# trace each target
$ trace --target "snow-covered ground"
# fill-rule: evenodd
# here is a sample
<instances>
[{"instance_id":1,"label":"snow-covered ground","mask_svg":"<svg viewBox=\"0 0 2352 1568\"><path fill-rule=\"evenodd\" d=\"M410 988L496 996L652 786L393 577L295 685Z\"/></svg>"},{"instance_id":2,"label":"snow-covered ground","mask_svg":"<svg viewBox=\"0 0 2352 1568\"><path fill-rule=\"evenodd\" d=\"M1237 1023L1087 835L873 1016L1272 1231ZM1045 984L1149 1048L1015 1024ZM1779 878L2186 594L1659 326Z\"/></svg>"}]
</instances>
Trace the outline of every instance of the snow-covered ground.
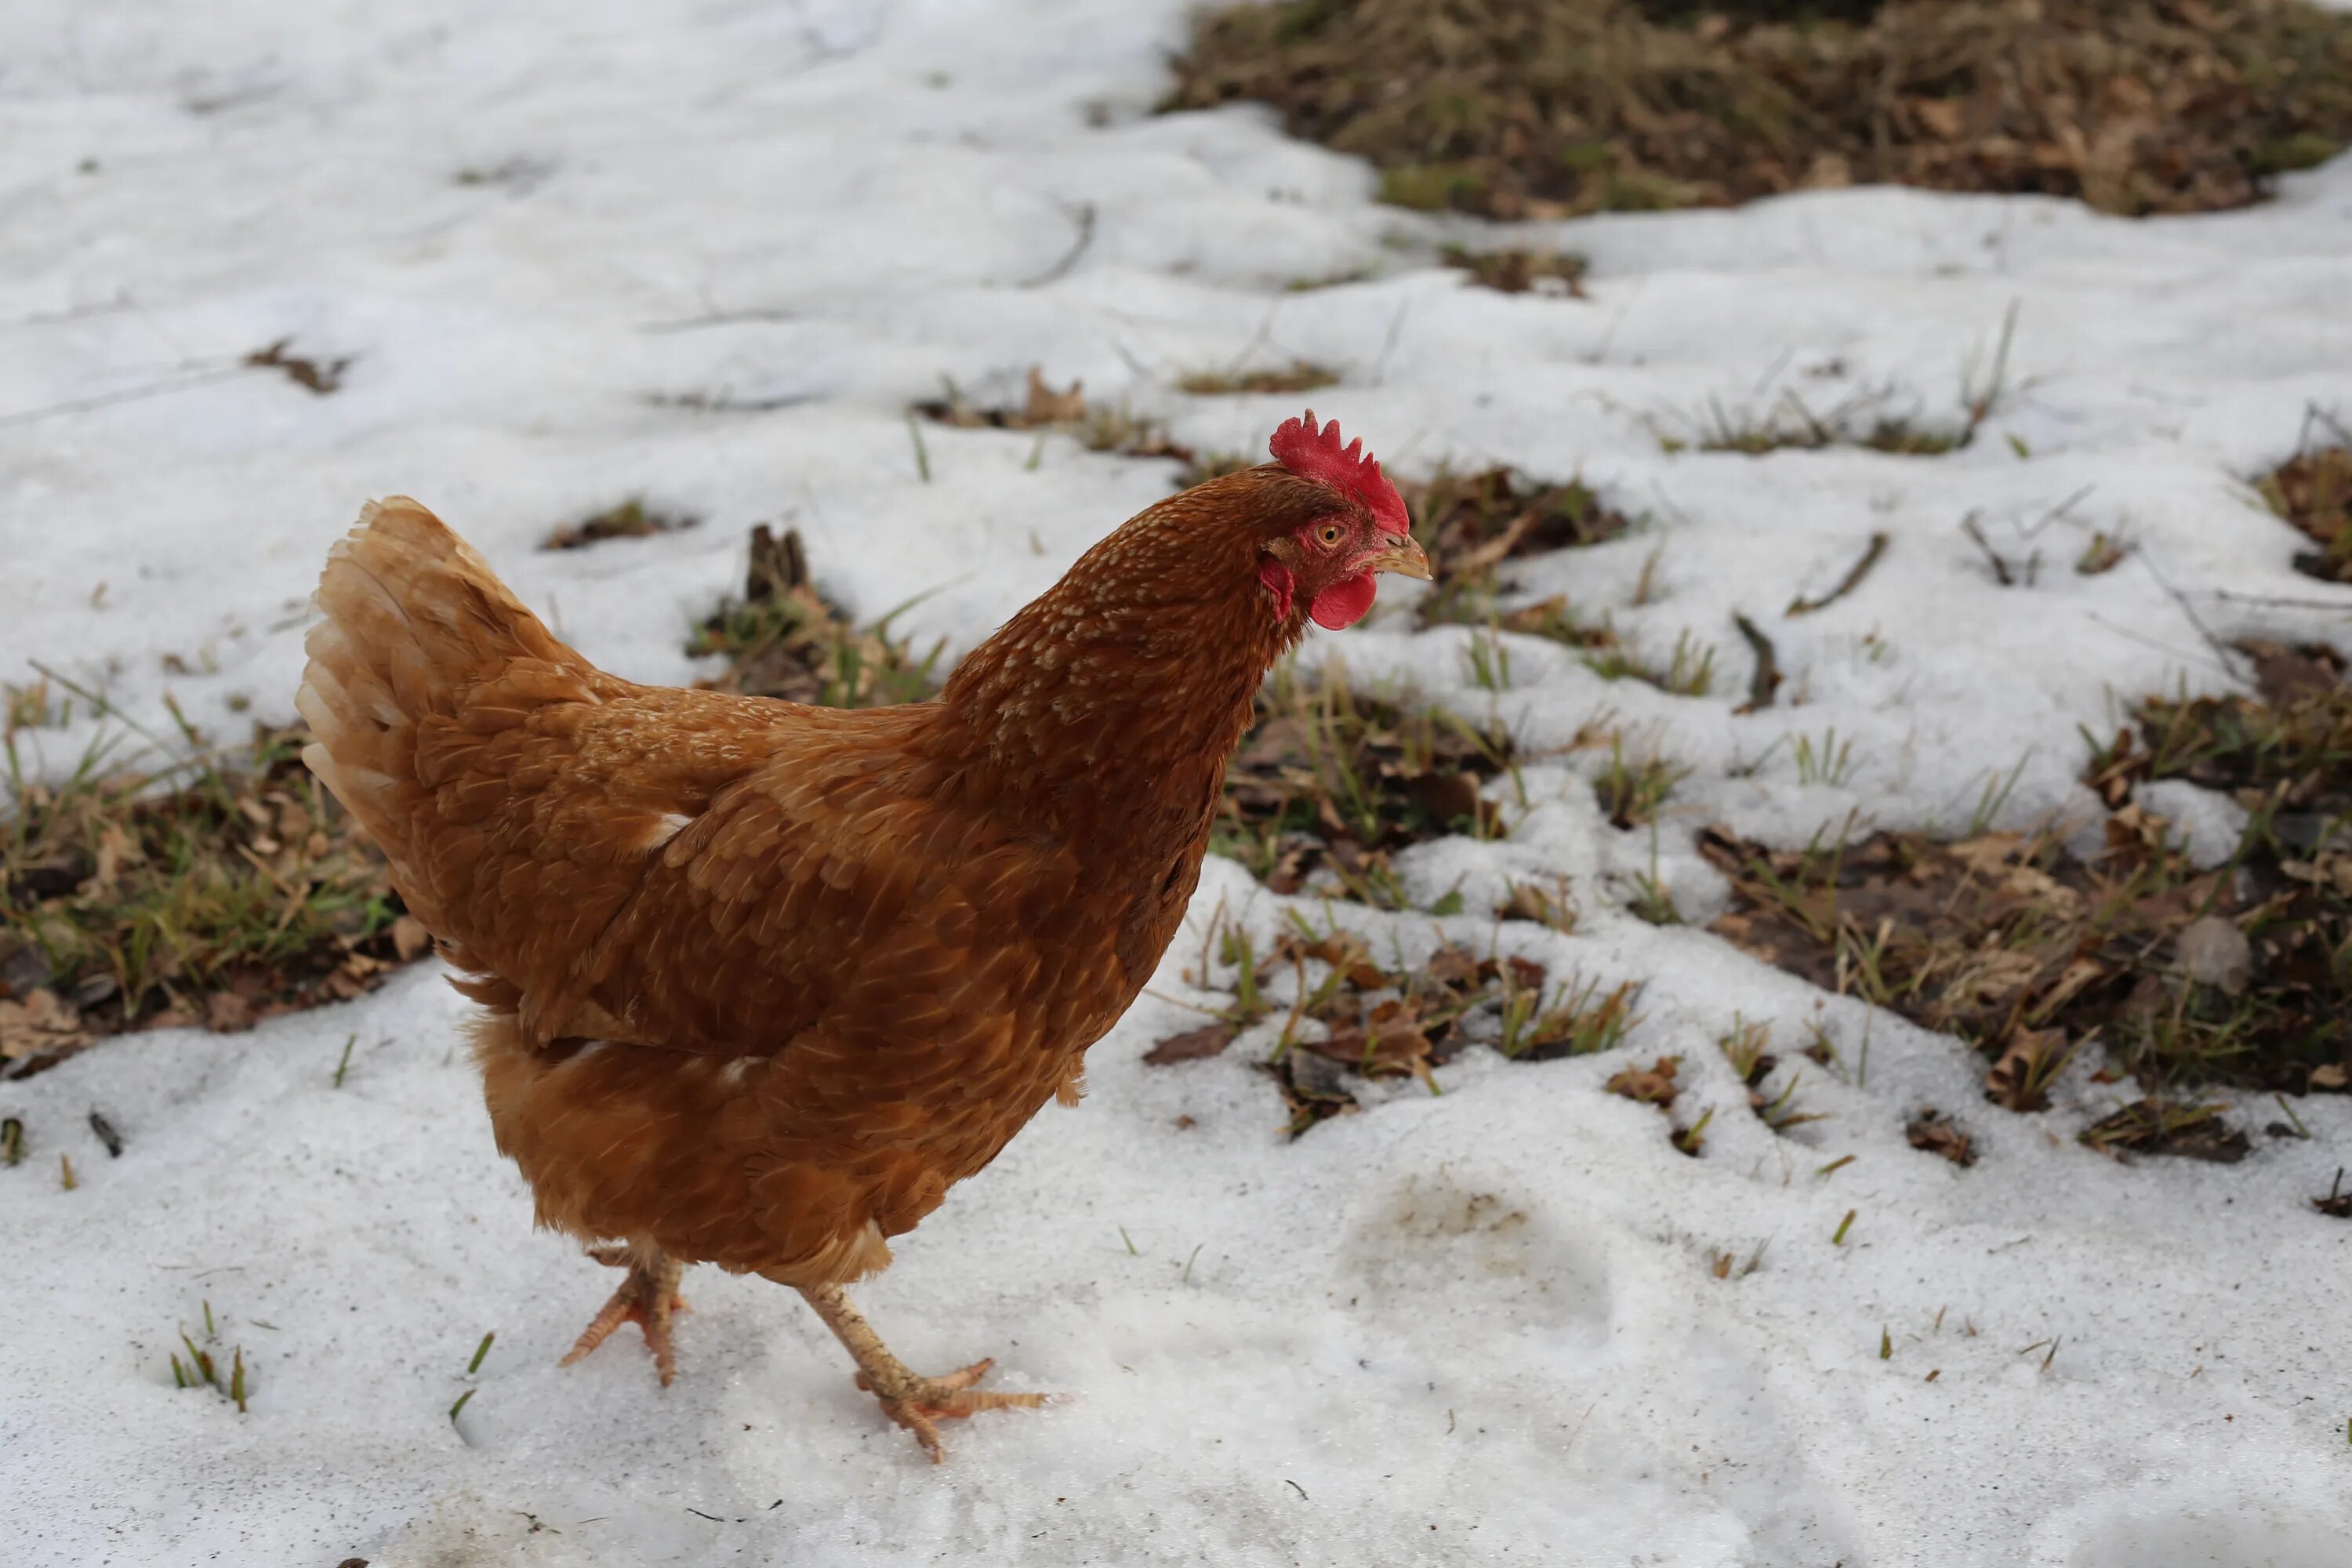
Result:
<instances>
[{"instance_id":1,"label":"snow-covered ground","mask_svg":"<svg viewBox=\"0 0 2352 1568\"><path fill-rule=\"evenodd\" d=\"M1715 696L1602 681L1553 644L1516 642L1511 691L1474 688L1457 629L1416 633L1399 609L1310 645L1555 746L1605 708L1634 740L1696 768L1654 847L1660 877L1702 919L1723 897L1690 839L1710 819L1789 844L1843 819L1956 827L2022 762L2002 823L2092 812L2080 743L2143 692L2227 686L2210 638L2352 639L2352 596L2292 573L2297 542L2242 482L2294 447L2307 405L2352 409L2352 161L2298 178L2261 211L2133 224L2058 202L1859 190L1716 213L1599 218L1532 236L1591 256L1590 300L1498 296L1433 262L1458 226L1376 206L1364 167L1284 139L1256 112L1151 118L1181 6L1169 2L184 5L19 0L0 17L0 678L40 658L160 726L166 693L208 730L290 716L305 598L325 549L368 495L408 491L440 510L590 655L637 679L685 679L684 631L736 579L747 525L792 519L829 587L868 614L929 591L901 624L968 647L1101 533L1166 490L1173 468L1004 433L925 428L926 482L902 411L940 383L1010 395L1026 366L1158 416L1202 450L1249 450L1307 401L1410 474L1498 463L1592 483L1645 528L1520 574L1527 597L1564 590L1663 654L1684 630L1718 649ZM1533 769L1533 805L1512 840L1417 851L1413 884L1484 907L1507 874L1569 879L1579 934L1513 926L1504 939L1561 971L1648 983L1626 1052L1528 1068L1475 1050L1418 1089L1286 1142L1250 1039L1213 1061L1147 1068L1141 1051L1198 1016L1150 997L1095 1051L1085 1107L1048 1112L922 1227L862 1301L918 1366L1000 1355L1002 1385L1073 1391L1073 1404L955 1427L940 1469L881 1418L820 1326L786 1290L698 1270L668 1391L629 1335L568 1372L553 1365L613 1279L530 1224L527 1192L492 1149L451 994L427 968L363 1001L235 1035L145 1034L0 1090L35 1156L0 1177L0 1512L9 1563L1458 1563L2320 1567L2352 1561L2352 1227L2312 1212L2352 1132L2344 1098L2302 1104L2312 1141L2264 1139L2239 1167L2105 1161L2072 1136L2122 1097L2076 1068L2043 1115L1992 1110L1968 1050L1615 907L1654 846L1607 827L1578 773ZM1795 395L1956 428L2015 310L2007 368L1985 430L1954 455L1668 453L1659 437ZM1815 1020L1867 1073L1807 1075L1813 1124L1776 1139L1712 1047L1736 1014L1773 1022L1785 1049ZM548 528L635 494L705 518L698 531L559 555L533 550ZM1601 1090L1628 1056L1682 1053L1685 1121L1717 1106L1703 1159L1673 1152L1657 1112ZM251 1413L173 1384L167 1356L207 1302L250 1371ZM1270 931L1276 910L1236 867L1216 862L1156 990L1180 999L1216 905ZM1185 398L1182 373L1302 358L1345 377L1311 398ZM1768 627L1790 681L1770 710L1734 717L1748 665L1735 609ZM1956 1112L1985 1152L1969 1171L1907 1147L1902 1122L1923 1103ZM278 340L350 369L330 397L240 361ZM1876 531L1892 545L1854 594L1799 620L1783 606L1834 585ZM1968 517L2037 579L2004 589L1958 526ZM1841 782L1799 782L1796 739L1851 756ZM1339 910L1348 924L1425 945L1434 922ZM2134 547L2114 572L2072 569L2096 532ZM97 1107L128 1140L109 1160L83 1119ZM62 767L90 734L36 733Z\"/></svg>"}]
</instances>

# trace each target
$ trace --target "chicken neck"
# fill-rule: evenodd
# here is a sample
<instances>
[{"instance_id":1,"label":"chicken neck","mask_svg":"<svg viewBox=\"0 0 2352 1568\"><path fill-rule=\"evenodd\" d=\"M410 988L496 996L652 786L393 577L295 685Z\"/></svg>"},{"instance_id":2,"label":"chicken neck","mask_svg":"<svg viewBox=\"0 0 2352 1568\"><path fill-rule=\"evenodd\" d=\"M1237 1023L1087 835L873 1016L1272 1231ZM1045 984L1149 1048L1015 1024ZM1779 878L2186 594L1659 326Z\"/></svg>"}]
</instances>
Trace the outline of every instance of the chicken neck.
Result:
<instances>
[{"instance_id":1,"label":"chicken neck","mask_svg":"<svg viewBox=\"0 0 2352 1568\"><path fill-rule=\"evenodd\" d=\"M1115 847L1121 857L1151 864L1204 837L1230 756L1253 716L1255 695L1268 669L1304 633L1302 608L1277 618L1256 575L1255 532L1186 501L1202 492L1188 492L1139 515L1087 553L1069 573L965 659L942 694L942 730L974 788L997 800L1014 799L1066 841Z\"/></svg>"}]
</instances>

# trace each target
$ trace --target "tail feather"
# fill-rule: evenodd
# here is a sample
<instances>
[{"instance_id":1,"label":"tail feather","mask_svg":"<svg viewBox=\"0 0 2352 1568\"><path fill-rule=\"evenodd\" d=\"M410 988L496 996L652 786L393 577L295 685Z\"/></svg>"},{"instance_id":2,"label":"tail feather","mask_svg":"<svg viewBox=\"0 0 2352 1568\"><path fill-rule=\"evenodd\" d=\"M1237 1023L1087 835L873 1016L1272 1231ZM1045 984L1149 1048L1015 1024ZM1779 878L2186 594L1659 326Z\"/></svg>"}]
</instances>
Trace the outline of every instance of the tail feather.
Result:
<instances>
[{"instance_id":1,"label":"tail feather","mask_svg":"<svg viewBox=\"0 0 2352 1568\"><path fill-rule=\"evenodd\" d=\"M418 916L439 930L420 847L409 841L417 823L419 728L457 719L473 692L525 659L552 667L574 681L595 675L503 585L481 556L419 503L397 497L364 506L357 526L331 551L313 602L323 616L306 637L307 666L296 705L316 738L304 751L304 762L357 819L390 858L397 883Z\"/></svg>"}]
</instances>

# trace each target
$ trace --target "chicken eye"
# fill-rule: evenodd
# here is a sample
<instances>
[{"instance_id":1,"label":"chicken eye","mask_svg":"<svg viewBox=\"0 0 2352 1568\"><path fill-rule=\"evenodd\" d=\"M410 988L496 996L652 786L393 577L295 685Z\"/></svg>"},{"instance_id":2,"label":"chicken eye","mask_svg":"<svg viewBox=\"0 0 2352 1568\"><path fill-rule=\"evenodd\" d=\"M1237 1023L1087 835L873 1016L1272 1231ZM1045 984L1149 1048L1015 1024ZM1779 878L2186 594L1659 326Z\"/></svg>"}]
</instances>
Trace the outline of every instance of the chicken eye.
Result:
<instances>
[{"instance_id":1,"label":"chicken eye","mask_svg":"<svg viewBox=\"0 0 2352 1568\"><path fill-rule=\"evenodd\" d=\"M1343 529L1336 523L1326 522L1318 531L1317 536L1320 543L1326 548L1336 546L1343 536Z\"/></svg>"}]
</instances>

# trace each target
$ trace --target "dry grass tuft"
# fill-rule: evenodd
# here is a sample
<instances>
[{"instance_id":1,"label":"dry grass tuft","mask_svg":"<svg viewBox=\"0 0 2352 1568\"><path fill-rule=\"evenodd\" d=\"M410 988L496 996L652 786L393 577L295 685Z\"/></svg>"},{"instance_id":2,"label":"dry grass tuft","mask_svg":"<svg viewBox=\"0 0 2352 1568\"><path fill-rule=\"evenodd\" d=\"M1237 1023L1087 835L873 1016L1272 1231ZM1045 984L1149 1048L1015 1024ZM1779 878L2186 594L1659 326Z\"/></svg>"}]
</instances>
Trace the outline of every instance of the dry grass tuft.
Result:
<instances>
[{"instance_id":1,"label":"dry grass tuft","mask_svg":"<svg viewBox=\"0 0 2352 1568\"><path fill-rule=\"evenodd\" d=\"M1676 428L1658 431L1660 447L1670 454L1693 449L1755 456L1783 450L1818 451L1836 447L1858 447L1893 456L1938 457L1971 445L1981 416L1950 428L1935 428L1889 410L1885 395L1864 390L1819 414L1797 394L1787 391L1763 410L1735 412L1713 402L1703 416L1681 418Z\"/></svg>"},{"instance_id":2,"label":"dry grass tuft","mask_svg":"<svg viewBox=\"0 0 2352 1568\"><path fill-rule=\"evenodd\" d=\"M911 412L924 419L959 428L982 428L1058 433L1073 436L1090 450L1136 458L1173 458L1188 466L1180 489L1248 464L1240 460L1202 459L1193 448L1173 441L1159 422L1135 415L1124 406L1115 408L1088 403L1079 382L1057 392L1045 382L1038 366L1028 369L1024 400L1017 406L982 406L974 405L950 382L940 398L917 403Z\"/></svg>"},{"instance_id":3,"label":"dry grass tuft","mask_svg":"<svg viewBox=\"0 0 2352 1568\"><path fill-rule=\"evenodd\" d=\"M2103 850L2085 862L2046 834L1980 834L1955 844L1902 833L1777 853L1712 832L1701 847L1734 884L1739 904L1714 928L1743 949L1822 985L1970 1039L1991 1058L1987 1097L2012 1110L2041 1109L2053 1081L2084 1044L2094 1040L2154 1100L2187 1085L2218 1083L2297 1093L2352 1088L2352 693L2340 663L2323 651L2249 646L2263 674L2265 696L2147 701L2133 726L2094 754L2087 781L2111 807ZM2136 783L2176 778L2230 794L2250 813L2232 859L2213 870L2193 869L2168 824L2130 799ZM2173 1148L2175 1140L2120 1125L2102 1139L2119 1147Z\"/></svg>"},{"instance_id":4,"label":"dry grass tuft","mask_svg":"<svg viewBox=\"0 0 2352 1568\"><path fill-rule=\"evenodd\" d=\"M2221 1121L2222 1105L2189 1103L2149 1098L2136 1101L2105 1117L2079 1134L2080 1142L2119 1160L2130 1153L2163 1153L2221 1163L2235 1163L2251 1151L2246 1133Z\"/></svg>"},{"instance_id":5,"label":"dry grass tuft","mask_svg":"<svg viewBox=\"0 0 2352 1568\"><path fill-rule=\"evenodd\" d=\"M1179 390L1192 395L1279 395L1300 394L1337 384L1340 377L1331 370L1298 360L1287 366L1243 371L1234 370L1197 372L1181 377L1176 384Z\"/></svg>"},{"instance_id":6,"label":"dry grass tuft","mask_svg":"<svg viewBox=\"0 0 2352 1568\"><path fill-rule=\"evenodd\" d=\"M1508 220L1734 203L1801 188L1890 182L1945 190L2046 193L2126 215L2221 210L2262 200L2277 174L2317 164L2352 142L2352 19L2296 0L1902 0L1811 5L1651 0L1284 0L1202 15L1163 109L1197 109L1244 99L1274 104L1290 132L1373 161L1390 202Z\"/></svg>"},{"instance_id":7,"label":"dry grass tuft","mask_svg":"<svg viewBox=\"0 0 2352 1568\"><path fill-rule=\"evenodd\" d=\"M1243 932L1225 931L1219 959L1236 969L1235 1000L1213 1024L1167 1037L1146 1054L1147 1064L1166 1065L1223 1053L1236 1030L1277 1010L1265 994L1268 980L1287 967L1297 991L1265 1068L1284 1099L1293 1138L1322 1121L1360 1108L1350 1080L1412 1078L1436 1090L1431 1073L1473 1044L1485 1042L1515 1061L1540 1061L1612 1049L1639 1019L1633 1010L1640 988L1629 982L1604 992L1598 982L1574 976L1555 984L1544 965L1516 956L1483 956L1460 944L1445 943L1418 964L1380 963L1361 936L1338 930L1318 934L1301 921L1261 957Z\"/></svg>"},{"instance_id":8,"label":"dry grass tuft","mask_svg":"<svg viewBox=\"0 0 2352 1568\"><path fill-rule=\"evenodd\" d=\"M1795 1126L1825 1119L1822 1113L1805 1110L1797 1103L1796 1091L1802 1079L1802 1068L1794 1068L1776 1096L1766 1093L1766 1081L1781 1063L1769 1050L1771 1028L1768 1023L1736 1018L1734 1027L1717 1039L1718 1048L1746 1088L1750 1110L1770 1131L1785 1136Z\"/></svg>"},{"instance_id":9,"label":"dry grass tuft","mask_svg":"<svg viewBox=\"0 0 2352 1568\"><path fill-rule=\"evenodd\" d=\"M1228 771L1223 809L1211 847L1241 861L1277 893L1293 893L1318 884L1376 907L1407 907L1390 856L1407 845L1459 832L1487 839L1506 832L1497 808L1480 793L1486 781L1510 772L1514 752L1507 735L1477 728L1445 710L1412 710L1400 698L1365 694L1350 685L1345 668L1335 660L1314 677L1302 676L1292 664L1277 668L1259 694L1259 721L1244 737Z\"/></svg>"},{"instance_id":10,"label":"dry grass tuft","mask_svg":"<svg viewBox=\"0 0 2352 1568\"><path fill-rule=\"evenodd\" d=\"M1469 272L1474 285L1506 293L1535 292L1559 297L1584 299L1582 281L1587 270L1587 259L1579 254L1511 248L1494 251L1472 251L1461 247L1448 247L1442 255L1445 265Z\"/></svg>"},{"instance_id":11,"label":"dry grass tuft","mask_svg":"<svg viewBox=\"0 0 2352 1568\"><path fill-rule=\"evenodd\" d=\"M1509 562L1556 550L1604 543L1629 531L1634 524L1580 483L1532 484L1502 468L1464 475L1443 473L1427 481L1397 480L1412 521L1412 531L1427 553L1434 576L1434 588L1423 598L1419 613L1423 625L1482 624L1547 637L1579 647L1610 646L1615 640L1605 624L1596 627L1580 623L1559 595L1514 612L1498 612L1496 600L1514 587L1505 572Z\"/></svg>"},{"instance_id":12,"label":"dry grass tuft","mask_svg":"<svg viewBox=\"0 0 2352 1568\"><path fill-rule=\"evenodd\" d=\"M541 548L551 551L578 549L613 539L641 538L698 527L700 520L691 515L662 512L649 508L641 499L634 498L576 522L559 525L543 540Z\"/></svg>"},{"instance_id":13,"label":"dry grass tuft","mask_svg":"<svg viewBox=\"0 0 2352 1568\"><path fill-rule=\"evenodd\" d=\"M149 770L112 763L101 743L69 778L55 785L27 782L10 742L11 815L0 821L0 1060L11 1077L42 1069L105 1036L136 1029L199 1024L218 1030L242 1029L267 1016L362 994L429 948L429 938L394 893L383 858L299 760L303 732L260 731L251 753L229 759L206 750L176 765Z\"/></svg>"},{"instance_id":14,"label":"dry grass tuft","mask_svg":"<svg viewBox=\"0 0 2352 1568\"><path fill-rule=\"evenodd\" d=\"M686 649L690 655L723 655L728 664L719 675L698 682L702 688L826 707L874 707L923 700L933 695L945 678L938 667L944 651L943 640L919 659L911 652L908 639L889 636L890 615L863 628L822 596L814 586L800 535L791 529L779 537L763 523L752 529L746 587L740 599L728 600L698 629Z\"/></svg>"},{"instance_id":15,"label":"dry grass tuft","mask_svg":"<svg viewBox=\"0 0 2352 1568\"><path fill-rule=\"evenodd\" d=\"M2326 581L2352 584L2352 432L2315 410L2306 422L2305 440L2296 455L2257 481L2257 488L2274 511L2313 541L2316 548L2297 555L2295 563L2300 572ZM2309 437L2313 422L2325 424L2337 439L2335 445L2314 445Z\"/></svg>"},{"instance_id":16,"label":"dry grass tuft","mask_svg":"<svg viewBox=\"0 0 2352 1568\"><path fill-rule=\"evenodd\" d=\"M1912 1148L1936 1154L1963 1168L1972 1165L1977 1158L1973 1139L1945 1114L1931 1108L1923 1108L1906 1126L1906 1139Z\"/></svg>"}]
</instances>

